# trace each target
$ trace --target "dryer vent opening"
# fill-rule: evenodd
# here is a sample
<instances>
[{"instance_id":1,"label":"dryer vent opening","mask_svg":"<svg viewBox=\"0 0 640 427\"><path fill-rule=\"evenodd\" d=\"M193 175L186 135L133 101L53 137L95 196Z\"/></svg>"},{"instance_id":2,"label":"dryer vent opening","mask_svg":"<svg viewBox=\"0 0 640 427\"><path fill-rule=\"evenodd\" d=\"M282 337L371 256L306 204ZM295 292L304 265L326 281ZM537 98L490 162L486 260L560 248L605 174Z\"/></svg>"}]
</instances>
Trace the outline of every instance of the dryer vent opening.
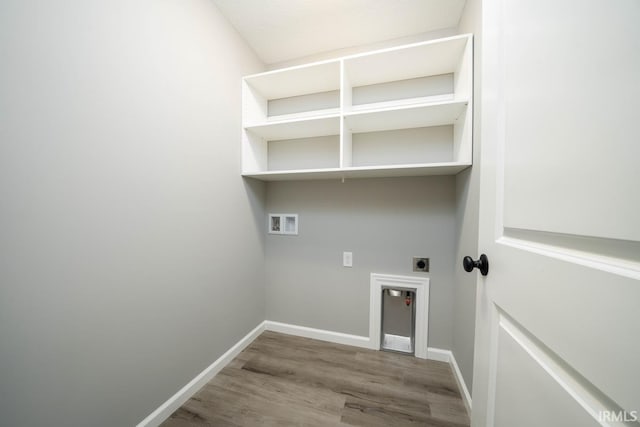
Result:
<instances>
[{"instance_id":1,"label":"dryer vent opening","mask_svg":"<svg viewBox=\"0 0 640 427\"><path fill-rule=\"evenodd\" d=\"M409 354L414 354L415 350L415 329L416 307L416 292L413 290L386 288L382 289L381 319L381 349L384 350L404 353Z\"/></svg>"}]
</instances>

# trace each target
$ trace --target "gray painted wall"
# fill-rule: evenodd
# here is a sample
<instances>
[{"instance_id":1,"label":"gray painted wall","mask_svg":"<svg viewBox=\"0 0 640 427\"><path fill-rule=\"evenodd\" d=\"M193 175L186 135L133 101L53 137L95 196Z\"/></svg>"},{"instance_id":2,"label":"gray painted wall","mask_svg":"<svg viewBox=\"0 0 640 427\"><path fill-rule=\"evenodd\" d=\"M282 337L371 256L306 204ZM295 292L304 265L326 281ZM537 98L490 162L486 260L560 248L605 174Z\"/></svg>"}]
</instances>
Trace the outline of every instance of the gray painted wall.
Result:
<instances>
[{"instance_id":1,"label":"gray painted wall","mask_svg":"<svg viewBox=\"0 0 640 427\"><path fill-rule=\"evenodd\" d=\"M470 394L472 389L475 329L476 285L478 273L466 273L461 266L463 256L470 255L475 259L479 256L478 239L479 194L480 106L481 87L480 80L480 68L479 63L481 42L481 0L467 0L459 28L460 33L474 33L474 138L473 167L464 171L456 176L456 255L453 315L453 343L452 350Z\"/></svg>"},{"instance_id":2,"label":"gray painted wall","mask_svg":"<svg viewBox=\"0 0 640 427\"><path fill-rule=\"evenodd\" d=\"M268 235L266 241L267 286L266 293L267 319L282 322L368 337L369 313L369 276L371 272L407 275L421 275L411 271L413 256L425 256L431 259L429 346L450 349L452 343L453 269L455 242L455 177L419 177L415 178L372 179L333 181L270 182L267 186L267 211L271 213L299 213L299 236ZM353 268L342 267L342 251L353 251Z\"/></svg>"},{"instance_id":3,"label":"gray painted wall","mask_svg":"<svg viewBox=\"0 0 640 427\"><path fill-rule=\"evenodd\" d=\"M0 289L0 424L11 426L129 426L138 423L264 319L264 184L244 182L240 176L240 76L261 71L262 65L208 0L194 0L186 2L69 0L51 1L7 0L0 4Z\"/></svg>"}]
</instances>

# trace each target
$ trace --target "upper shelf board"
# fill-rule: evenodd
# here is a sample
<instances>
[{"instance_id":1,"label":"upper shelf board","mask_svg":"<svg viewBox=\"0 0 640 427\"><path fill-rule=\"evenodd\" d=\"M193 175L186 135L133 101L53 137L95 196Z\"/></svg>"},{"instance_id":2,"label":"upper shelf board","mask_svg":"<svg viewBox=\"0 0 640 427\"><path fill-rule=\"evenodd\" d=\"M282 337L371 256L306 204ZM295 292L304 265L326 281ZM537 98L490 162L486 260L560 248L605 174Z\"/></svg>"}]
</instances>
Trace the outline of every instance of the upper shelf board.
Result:
<instances>
[{"instance_id":1,"label":"upper shelf board","mask_svg":"<svg viewBox=\"0 0 640 427\"><path fill-rule=\"evenodd\" d=\"M332 60L267 72L253 75L245 77L245 82L267 100L284 98L303 95L330 91L339 90L340 86L340 60Z\"/></svg>"},{"instance_id":2,"label":"upper shelf board","mask_svg":"<svg viewBox=\"0 0 640 427\"><path fill-rule=\"evenodd\" d=\"M261 96L268 100L336 90L340 90L340 67L343 60L348 86L355 87L456 72L457 68L465 50L467 43L471 43L471 35L465 34L442 39L429 41L348 56L339 59L324 61L281 69L252 75L245 77L245 82Z\"/></svg>"},{"instance_id":3,"label":"upper shelf board","mask_svg":"<svg viewBox=\"0 0 640 427\"><path fill-rule=\"evenodd\" d=\"M420 176L439 175L454 175L471 166L469 163L450 162L452 163L438 163L384 166L373 166L341 168L313 169L308 169L281 171L249 172L243 173L243 176L258 179L264 181L306 180L325 179L338 179L347 178L352 179L361 178L384 177Z\"/></svg>"},{"instance_id":4,"label":"upper shelf board","mask_svg":"<svg viewBox=\"0 0 640 427\"><path fill-rule=\"evenodd\" d=\"M471 43L471 35L462 35L439 40L423 42L409 45L398 48L392 48L344 58L345 73L351 87L357 87L393 81L397 81L421 77L452 73L456 71L468 43Z\"/></svg>"},{"instance_id":5,"label":"upper shelf board","mask_svg":"<svg viewBox=\"0 0 640 427\"><path fill-rule=\"evenodd\" d=\"M282 140L301 138L308 138L320 136L337 135L340 133L340 116L335 114L330 116L308 119L298 119L254 125L245 126L246 130L258 135L267 141Z\"/></svg>"},{"instance_id":6,"label":"upper shelf board","mask_svg":"<svg viewBox=\"0 0 640 427\"><path fill-rule=\"evenodd\" d=\"M422 105L389 108L370 111L353 112L345 115L346 126L353 133L357 133L426 127L454 124L466 108L468 101L450 101L448 102L434 103Z\"/></svg>"}]
</instances>

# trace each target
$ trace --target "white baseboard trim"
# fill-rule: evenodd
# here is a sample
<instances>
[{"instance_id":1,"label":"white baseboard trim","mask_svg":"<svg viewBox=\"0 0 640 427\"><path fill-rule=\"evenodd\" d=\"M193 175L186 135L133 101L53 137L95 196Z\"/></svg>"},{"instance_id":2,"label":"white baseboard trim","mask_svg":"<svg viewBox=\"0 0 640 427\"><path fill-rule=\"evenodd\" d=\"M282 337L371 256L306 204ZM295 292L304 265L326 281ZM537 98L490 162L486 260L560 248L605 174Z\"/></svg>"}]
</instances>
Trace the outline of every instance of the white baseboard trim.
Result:
<instances>
[{"instance_id":1,"label":"white baseboard trim","mask_svg":"<svg viewBox=\"0 0 640 427\"><path fill-rule=\"evenodd\" d=\"M265 325L265 330L272 331L297 336L315 339L335 343L354 346L364 348L371 349L371 341L369 337L354 335L331 331L324 330L284 323L266 320L264 323Z\"/></svg>"},{"instance_id":2,"label":"white baseboard trim","mask_svg":"<svg viewBox=\"0 0 640 427\"><path fill-rule=\"evenodd\" d=\"M468 413L471 417L472 399L456 360L453 354L450 350L447 350L429 347L427 351L427 359L445 362L449 363L452 369L453 373L462 395L462 397Z\"/></svg>"},{"instance_id":3,"label":"white baseboard trim","mask_svg":"<svg viewBox=\"0 0 640 427\"><path fill-rule=\"evenodd\" d=\"M453 371L459 387L462 392L463 401L464 401L469 417L471 417L472 403L472 399L468 389L464 380L460 369L455 358L452 352L450 363L452 367Z\"/></svg>"},{"instance_id":4,"label":"white baseboard trim","mask_svg":"<svg viewBox=\"0 0 640 427\"><path fill-rule=\"evenodd\" d=\"M348 334L266 320L256 327L221 356L137 425L137 427L157 427L201 388L208 382L261 334L265 330L341 344L354 346L363 348L372 349L372 340L368 337ZM435 348L427 347L427 359L446 362L450 364L455 378L462 393L463 400L470 415L471 412L471 397L465 383L458 365L451 351Z\"/></svg>"},{"instance_id":5,"label":"white baseboard trim","mask_svg":"<svg viewBox=\"0 0 640 427\"><path fill-rule=\"evenodd\" d=\"M453 357L451 350L445 350L437 348L428 347L427 352L427 359L432 360L445 362L449 363Z\"/></svg>"},{"instance_id":6,"label":"white baseboard trim","mask_svg":"<svg viewBox=\"0 0 640 427\"><path fill-rule=\"evenodd\" d=\"M337 332L318 329L267 320L264 323L265 330L320 340L335 343L354 346L364 348L372 349L371 339L369 337L353 335ZM428 347L427 350L427 359L445 362L449 363L462 394L463 400L469 414L471 413L472 400L457 363L453 354L450 350ZM378 348L372 348L378 350Z\"/></svg>"},{"instance_id":7,"label":"white baseboard trim","mask_svg":"<svg viewBox=\"0 0 640 427\"><path fill-rule=\"evenodd\" d=\"M265 329L265 322L262 322L226 352L183 387L153 412L138 424L137 427L154 427L158 426L164 421L176 410L181 406L229 363L245 348L255 340Z\"/></svg>"}]
</instances>

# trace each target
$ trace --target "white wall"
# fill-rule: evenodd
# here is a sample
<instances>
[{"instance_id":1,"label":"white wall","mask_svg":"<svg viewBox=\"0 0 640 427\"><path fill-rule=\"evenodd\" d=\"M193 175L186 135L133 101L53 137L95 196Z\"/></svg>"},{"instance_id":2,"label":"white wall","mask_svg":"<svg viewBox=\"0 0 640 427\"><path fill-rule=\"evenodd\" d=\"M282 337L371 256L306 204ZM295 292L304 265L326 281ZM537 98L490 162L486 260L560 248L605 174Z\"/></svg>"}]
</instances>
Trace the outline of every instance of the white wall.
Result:
<instances>
[{"instance_id":1,"label":"white wall","mask_svg":"<svg viewBox=\"0 0 640 427\"><path fill-rule=\"evenodd\" d=\"M455 235L455 177L429 177L345 180L282 182L269 182L267 188L267 211L273 213L299 213L299 236L268 235L266 243L267 277L267 319L292 324L363 336L369 335L369 290L370 272L424 276L425 273L412 273L412 256L430 257L430 293L429 346L450 349L452 333L453 279ZM342 251L353 251L353 268L342 267Z\"/></svg>"},{"instance_id":2,"label":"white wall","mask_svg":"<svg viewBox=\"0 0 640 427\"><path fill-rule=\"evenodd\" d=\"M430 256L432 265L429 334L429 346L447 349L453 349L454 301L454 271L459 268L455 250L459 236L456 232L457 210L456 177L420 177L416 178L347 180L343 185L338 181L294 182L270 182L267 186L267 212L300 213L301 235L297 237L267 236L267 319L276 321L358 335L368 336L369 302L369 274L373 272L412 275L411 266L411 256ZM272 69L339 57L371 50L455 35L459 29L451 28L369 45L352 47L267 66ZM342 252L349 250L354 252L354 267L350 269L341 268Z\"/></svg>"},{"instance_id":3,"label":"white wall","mask_svg":"<svg viewBox=\"0 0 640 427\"><path fill-rule=\"evenodd\" d=\"M472 390L475 327L475 311L477 270L471 273L465 272L462 268L462 258L467 255L472 256L475 260L479 256L478 247L479 184L480 116L480 98L481 94L480 77L481 13L481 0L467 0L459 26L459 33L474 33L474 138L473 167L464 171L456 176L456 247L455 251L453 323L452 350L469 391Z\"/></svg>"},{"instance_id":4,"label":"white wall","mask_svg":"<svg viewBox=\"0 0 640 427\"><path fill-rule=\"evenodd\" d=\"M317 54L307 56L288 61L267 64L266 67L271 70L309 63L319 61L328 60L350 55L381 49L413 43L416 43L428 40L453 36L459 33L456 28L446 28L389 40L364 45L352 46Z\"/></svg>"},{"instance_id":5,"label":"white wall","mask_svg":"<svg viewBox=\"0 0 640 427\"><path fill-rule=\"evenodd\" d=\"M261 64L209 1L93 0L62 0L58 1L4 0L0 5L0 287L0 424L14 426L124 426L138 423L265 318L264 301L264 185L240 178L240 76L262 70Z\"/></svg>"}]
</instances>

